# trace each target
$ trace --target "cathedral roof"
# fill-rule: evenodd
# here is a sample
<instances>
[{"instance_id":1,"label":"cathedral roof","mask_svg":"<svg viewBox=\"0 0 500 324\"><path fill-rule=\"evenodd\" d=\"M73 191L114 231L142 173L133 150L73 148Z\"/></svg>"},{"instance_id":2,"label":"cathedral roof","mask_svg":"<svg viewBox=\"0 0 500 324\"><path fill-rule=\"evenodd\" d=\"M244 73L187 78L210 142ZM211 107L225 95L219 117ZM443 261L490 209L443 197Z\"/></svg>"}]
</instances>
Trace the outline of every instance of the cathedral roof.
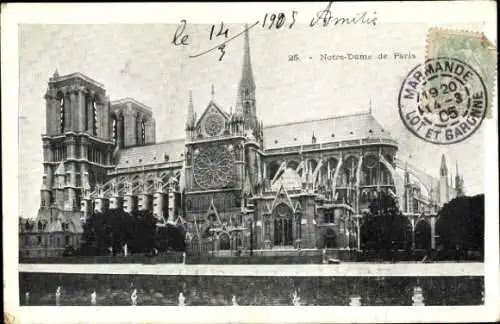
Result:
<instances>
[{"instance_id":1,"label":"cathedral roof","mask_svg":"<svg viewBox=\"0 0 500 324\"><path fill-rule=\"evenodd\" d=\"M315 137L315 143L324 143L348 140L356 140L373 137L391 139L390 133L385 130L381 126L371 113L366 112L342 116L329 117L320 119L295 122L266 126L264 128L264 149L271 149L292 146L305 145L314 144L312 138Z\"/></svg>"},{"instance_id":2,"label":"cathedral roof","mask_svg":"<svg viewBox=\"0 0 500 324\"><path fill-rule=\"evenodd\" d=\"M117 164L117 168L124 168L149 165L167 162L184 161L184 155L185 143L184 139L177 139L148 145L144 145L131 147L120 150L119 160Z\"/></svg>"}]
</instances>

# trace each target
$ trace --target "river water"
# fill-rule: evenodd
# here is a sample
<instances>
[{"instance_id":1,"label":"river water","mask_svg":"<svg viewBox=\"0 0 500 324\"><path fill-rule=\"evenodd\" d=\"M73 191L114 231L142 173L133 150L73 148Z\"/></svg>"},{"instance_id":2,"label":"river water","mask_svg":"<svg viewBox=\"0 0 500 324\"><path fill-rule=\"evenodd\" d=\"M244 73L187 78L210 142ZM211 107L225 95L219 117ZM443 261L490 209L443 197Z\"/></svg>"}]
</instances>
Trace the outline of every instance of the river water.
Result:
<instances>
[{"instance_id":1,"label":"river water","mask_svg":"<svg viewBox=\"0 0 500 324\"><path fill-rule=\"evenodd\" d=\"M423 277L300 277L204 276L155 275L77 274L67 274L26 272L19 274L20 302L22 306L36 305L85 306L97 305L106 306L132 305L131 294L135 289L137 297L135 301L137 305L154 305L177 306L179 302L179 294L183 293L185 306L217 306L232 305L233 295L239 305L252 306L281 306L292 305L294 292L300 299L300 305L329 306L347 306L351 305L372 306L441 305L483 305L484 276ZM60 286L58 298L55 293Z\"/></svg>"}]
</instances>

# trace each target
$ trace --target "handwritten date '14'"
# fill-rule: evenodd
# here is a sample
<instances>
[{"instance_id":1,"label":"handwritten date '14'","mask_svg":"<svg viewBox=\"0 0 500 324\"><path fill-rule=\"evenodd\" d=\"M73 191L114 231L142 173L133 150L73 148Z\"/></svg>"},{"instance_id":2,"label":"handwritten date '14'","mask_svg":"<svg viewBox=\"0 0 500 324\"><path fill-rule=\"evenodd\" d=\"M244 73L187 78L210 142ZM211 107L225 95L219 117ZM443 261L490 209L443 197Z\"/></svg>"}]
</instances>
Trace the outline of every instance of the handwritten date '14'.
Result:
<instances>
[{"instance_id":1,"label":"handwritten date '14'","mask_svg":"<svg viewBox=\"0 0 500 324\"><path fill-rule=\"evenodd\" d=\"M189 55L190 58L195 58L218 49L220 51L219 60L220 62L226 53L226 45L231 41L241 35L242 35L248 30L260 24L262 28L275 29L279 29L287 26L291 29L295 23L295 16L297 15L297 11L293 10L287 22L287 15L283 12L270 14L266 13L262 22L258 21L247 27L246 25L243 30L231 37L229 28L224 25L223 21L217 26L212 24L209 30L208 37L210 41L218 39L222 39L222 42L206 50L193 55ZM187 22L184 18L178 27L177 27L173 37L172 44L176 46L187 46L191 44L190 39L190 35L186 33Z\"/></svg>"},{"instance_id":2,"label":"handwritten date '14'","mask_svg":"<svg viewBox=\"0 0 500 324\"><path fill-rule=\"evenodd\" d=\"M274 30L278 30L286 28L292 29L295 24L298 13L295 9L290 12L266 13L261 21L257 21L253 24L249 26L245 26L245 28L232 36L229 28L222 22L218 25L211 25L208 34L209 41L221 40L221 42L206 50L189 56L191 58L195 58L213 51L220 50L219 61L225 56L227 44L236 38L242 35L249 30L259 25L263 29ZM377 20L376 11L372 17L366 12L361 12L353 16L333 16L331 10L332 2L329 2L325 8L317 12L310 22L309 27L319 26L323 27L343 25L351 25L362 24L370 26L376 26ZM190 45L190 35L186 33L187 21L183 19L175 32L172 42L175 46L186 46Z\"/></svg>"}]
</instances>

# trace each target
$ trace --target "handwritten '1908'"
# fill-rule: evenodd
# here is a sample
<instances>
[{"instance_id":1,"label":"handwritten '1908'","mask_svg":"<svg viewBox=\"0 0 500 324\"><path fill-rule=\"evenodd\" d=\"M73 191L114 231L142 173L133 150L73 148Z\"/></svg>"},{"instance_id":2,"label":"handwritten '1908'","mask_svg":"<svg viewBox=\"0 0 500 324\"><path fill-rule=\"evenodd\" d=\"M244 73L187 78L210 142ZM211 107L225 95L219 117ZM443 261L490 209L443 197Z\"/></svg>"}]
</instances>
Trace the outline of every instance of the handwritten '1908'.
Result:
<instances>
[{"instance_id":1,"label":"handwritten '1908'","mask_svg":"<svg viewBox=\"0 0 500 324\"><path fill-rule=\"evenodd\" d=\"M212 51L216 49L220 50L221 54L219 57L220 62L224 56L226 44L252 28L260 24L260 21L258 21L248 27L246 27L239 33L230 38L229 38L229 29L225 27L223 22L216 28L215 24L210 27L209 39L212 40L219 37L222 37L226 40L209 49L193 55L189 55L189 58L195 58ZM272 14L270 15L266 13L261 27L270 29L274 28L279 30L285 24L286 16L284 13ZM175 32L172 43L177 46L184 46L189 45L189 35L184 33L187 25L187 20L183 19ZM295 22L295 16L298 11L292 11L292 21L289 25L290 30L292 28Z\"/></svg>"},{"instance_id":2,"label":"handwritten '1908'","mask_svg":"<svg viewBox=\"0 0 500 324\"><path fill-rule=\"evenodd\" d=\"M377 22L376 11L372 17L366 12L361 12L354 16L347 17L343 16L333 16L331 10L332 2L329 2L325 8L317 12L316 16L311 19L309 26L312 27L316 26L319 21L323 23L319 25L323 27L342 25L361 24L376 26ZM209 37L210 40L220 37L225 40L209 49L193 55L189 55L189 58L195 58L217 49L222 53L219 57L220 62L225 54L226 44L244 33L250 29L260 24L259 20L239 33L229 38L229 29L225 27L222 21L218 28L214 25L211 26ZM270 14L266 13L261 24L262 28L274 29L278 30L286 25L287 16L284 12ZM189 45L189 35L184 33L187 25L187 20L183 19L175 32L172 43L177 46L185 46ZM294 10L291 13L290 22L287 27L291 29L294 26L298 12Z\"/></svg>"}]
</instances>

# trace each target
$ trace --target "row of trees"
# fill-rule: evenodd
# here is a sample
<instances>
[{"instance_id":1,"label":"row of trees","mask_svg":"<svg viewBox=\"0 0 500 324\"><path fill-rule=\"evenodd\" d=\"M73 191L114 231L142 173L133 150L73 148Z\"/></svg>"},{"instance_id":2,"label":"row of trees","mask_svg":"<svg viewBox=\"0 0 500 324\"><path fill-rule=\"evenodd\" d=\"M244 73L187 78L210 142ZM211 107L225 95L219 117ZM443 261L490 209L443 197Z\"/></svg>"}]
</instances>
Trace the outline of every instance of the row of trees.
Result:
<instances>
[{"instance_id":1,"label":"row of trees","mask_svg":"<svg viewBox=\"0 0 500 324\"><path fill-rule=\"evenodd\" d=\"M82 243L79 253L83 255L107 255L111 253L116 254L123 252L124 245L127 249L127 253L149 253L155 249L160 252L169 250L180 251L185 251L185 243L184 239L185 233L183 226L176 226L172 224L162 224L162 226L157 226L157 220L150 211L137 211L130 214L118 209L116 210L109 210L104 213L94 213L86 222L83 226Z\"/></svg>"},{"instance_id":2,"label":"row of trees","mask_svg":"<svg viewBox=\"0 0 500 324\"><path fill-rule=\"evenodd\" d=\"M110 210L104 213L94 213L83 226L82 244L79 253L86 255L109 255L111 247L113 254L120 253L126 244L128 253L147 253L155 249L159 251L185 251L185 227L168 224L157 226L157 221L150 211L137 211L131 214L126 213L122 210ZM444 256L456 255L457 251L476 251L483 255L484 251L484 195L479 195L472 197L458 197L444 205L440 211L435 231L437 238L438 249ZM383 251L396 250L407 250L411 248L413 234L409 220L401 214L397 202L391 195L382 194L369 205L370 213L365 216L361 232L362 249ZM425 233L426 238L430 241L430 233Z\"/></svg>"},{"instance_id":3,"label":"row of trees","mask_svg":"<svg viewBox=\"0 0 500 324\"><path fill-rule=\"evenodd\" d=\"M482 256L484 252L484 194L471 197L458 197L445 204L439 212L438 218L435 229L437 249L443 258L456 257L457 253L465 254L469 251L475 251ZM411 248L412 240L412 235L416 235L413 239L426 239L430 248L431 232L421 233L417 230L413 233L409 220L401 214L397 202L392 196L382 193L378 198L372 201L369 207L370 213L366 215L361 230L362 250L386 250L402 249L407 250Z\"/></svg>"}]
</instances>

